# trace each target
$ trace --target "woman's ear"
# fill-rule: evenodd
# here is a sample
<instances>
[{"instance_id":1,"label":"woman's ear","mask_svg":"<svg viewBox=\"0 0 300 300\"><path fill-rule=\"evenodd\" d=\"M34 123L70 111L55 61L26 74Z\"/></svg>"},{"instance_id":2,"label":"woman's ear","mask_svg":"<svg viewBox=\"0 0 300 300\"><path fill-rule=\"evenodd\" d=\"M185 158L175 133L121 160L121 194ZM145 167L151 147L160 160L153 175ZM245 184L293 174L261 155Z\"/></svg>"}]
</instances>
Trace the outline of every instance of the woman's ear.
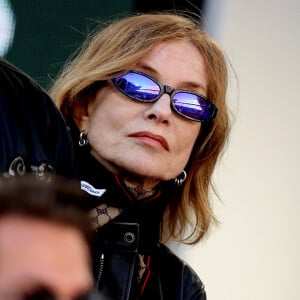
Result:
<instances>
[{"instance_id":1,"label":"woman's ear","mask_svg":"<svg viewBox=\"0 0 300 300\"><path fill-rule=\"evenodd\" d=\"M87 131L89 126L89 114L88 110L89 100L85 100L83 101L80 99L79 101L75 101L72 106L72 114L74 121L79 129Z\"/></svg>"}]
</instances>

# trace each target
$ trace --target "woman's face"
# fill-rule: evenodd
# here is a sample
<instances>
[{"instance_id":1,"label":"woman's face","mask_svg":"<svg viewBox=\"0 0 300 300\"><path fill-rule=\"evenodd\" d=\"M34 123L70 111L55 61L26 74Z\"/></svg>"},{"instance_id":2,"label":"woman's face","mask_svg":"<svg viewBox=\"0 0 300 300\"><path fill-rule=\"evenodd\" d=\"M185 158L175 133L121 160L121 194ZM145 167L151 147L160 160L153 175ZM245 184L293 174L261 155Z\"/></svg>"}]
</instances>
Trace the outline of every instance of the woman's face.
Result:
<instances>
[{"instance_id":1,"label":"woman's face","mask_svg":"<svg viewBox=\"0 0 300 300\"><path fill-rule=\"evenodd\" d=\"M80 129L86 131L92 150L92 155L100 162L114 173L122 175L126 178L131 177L144 183L171 179L179 175L184 168L190 156L194 144L200 131L201 123L185 119L171 109L170 96L165 94L156 102L147 104L137 102L120 93L111 83L99 90L94 100L90 102L85 113L77 123ZM160 43L137 64L134 69L150 75L162 83L177 89L189 90L206 96L208 82L203 59L197 48L190 42L183 40L175 40Z\"/></svg>"}]
</instances>

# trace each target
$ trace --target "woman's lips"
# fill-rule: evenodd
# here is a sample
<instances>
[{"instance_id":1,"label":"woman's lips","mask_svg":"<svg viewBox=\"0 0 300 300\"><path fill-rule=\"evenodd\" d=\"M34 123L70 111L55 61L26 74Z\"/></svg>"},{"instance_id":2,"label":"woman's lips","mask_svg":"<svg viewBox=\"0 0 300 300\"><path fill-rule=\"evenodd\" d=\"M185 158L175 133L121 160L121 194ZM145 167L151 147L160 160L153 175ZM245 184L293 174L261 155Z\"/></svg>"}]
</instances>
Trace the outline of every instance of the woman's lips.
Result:
<instances>
[{"instance_id":1,"label":"woman's lips","mask_svg":"<svg viewBox=\"0 0 300 300\"><path fill-rule=\"evenodd\" d=\"M169 146L165 138L159 135L154 134L150 132L146 132L145 131L141 132L136 132L129 135L129 137L133 137L138 138L146 143L152 144L154 145L158 143L167 151L169 151Z\"/></svg>"}]
</instances>

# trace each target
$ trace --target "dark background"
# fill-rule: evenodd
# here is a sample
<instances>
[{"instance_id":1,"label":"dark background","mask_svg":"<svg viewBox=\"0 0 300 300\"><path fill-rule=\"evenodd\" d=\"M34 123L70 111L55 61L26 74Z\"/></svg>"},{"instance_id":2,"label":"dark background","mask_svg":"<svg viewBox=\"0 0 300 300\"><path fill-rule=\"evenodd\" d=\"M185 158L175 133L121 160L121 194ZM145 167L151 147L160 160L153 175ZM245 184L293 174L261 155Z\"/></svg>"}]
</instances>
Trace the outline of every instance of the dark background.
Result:
<instances>
[{"instance_id":1,"label":"dark background","mask_svg":"<svg viewBox=\"0 0 300 300\"><path fill-rule=\"evenodd\" d=\"M183 0L135 0L56 0L10 0L10 4L14 12L16 19L15 33L13 43L8 52L6 53L5 58L20 68L28 74L41 85L46 88L50 85L50 78L54 77L67 59L79 46L85 38L87 34L97 26L99 22L128 15L135 12L145 12L161 10L168 10L172 9L189 11L200 15L204 8L204 0L191 1Z\"/></svg>"}]
</instances>

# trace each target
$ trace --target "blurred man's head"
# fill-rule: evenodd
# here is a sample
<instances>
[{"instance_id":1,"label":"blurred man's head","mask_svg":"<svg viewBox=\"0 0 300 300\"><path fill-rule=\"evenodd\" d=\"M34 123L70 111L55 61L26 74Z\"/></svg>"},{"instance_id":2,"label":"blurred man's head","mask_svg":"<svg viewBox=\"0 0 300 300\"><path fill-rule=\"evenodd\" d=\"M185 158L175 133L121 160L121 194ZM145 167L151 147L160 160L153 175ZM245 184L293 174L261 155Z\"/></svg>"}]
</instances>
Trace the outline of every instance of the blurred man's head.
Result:
<instances>
[{"instance_id":1,"label":"blurred man's head","mask_svg":"<svg viewBox=\"0 0 300 300\"><path fill-rule=\"evenodd\" d=\"M89 230L87 218L80 203L82 200L79 187L60 178L48 183L34 180L27 177L16 177L0 182L0 300L39 299L59 299L63 300L84 299L92 287L93 282L90 270L89 250L87 243Z\"/></svg>"}]
</instances>

